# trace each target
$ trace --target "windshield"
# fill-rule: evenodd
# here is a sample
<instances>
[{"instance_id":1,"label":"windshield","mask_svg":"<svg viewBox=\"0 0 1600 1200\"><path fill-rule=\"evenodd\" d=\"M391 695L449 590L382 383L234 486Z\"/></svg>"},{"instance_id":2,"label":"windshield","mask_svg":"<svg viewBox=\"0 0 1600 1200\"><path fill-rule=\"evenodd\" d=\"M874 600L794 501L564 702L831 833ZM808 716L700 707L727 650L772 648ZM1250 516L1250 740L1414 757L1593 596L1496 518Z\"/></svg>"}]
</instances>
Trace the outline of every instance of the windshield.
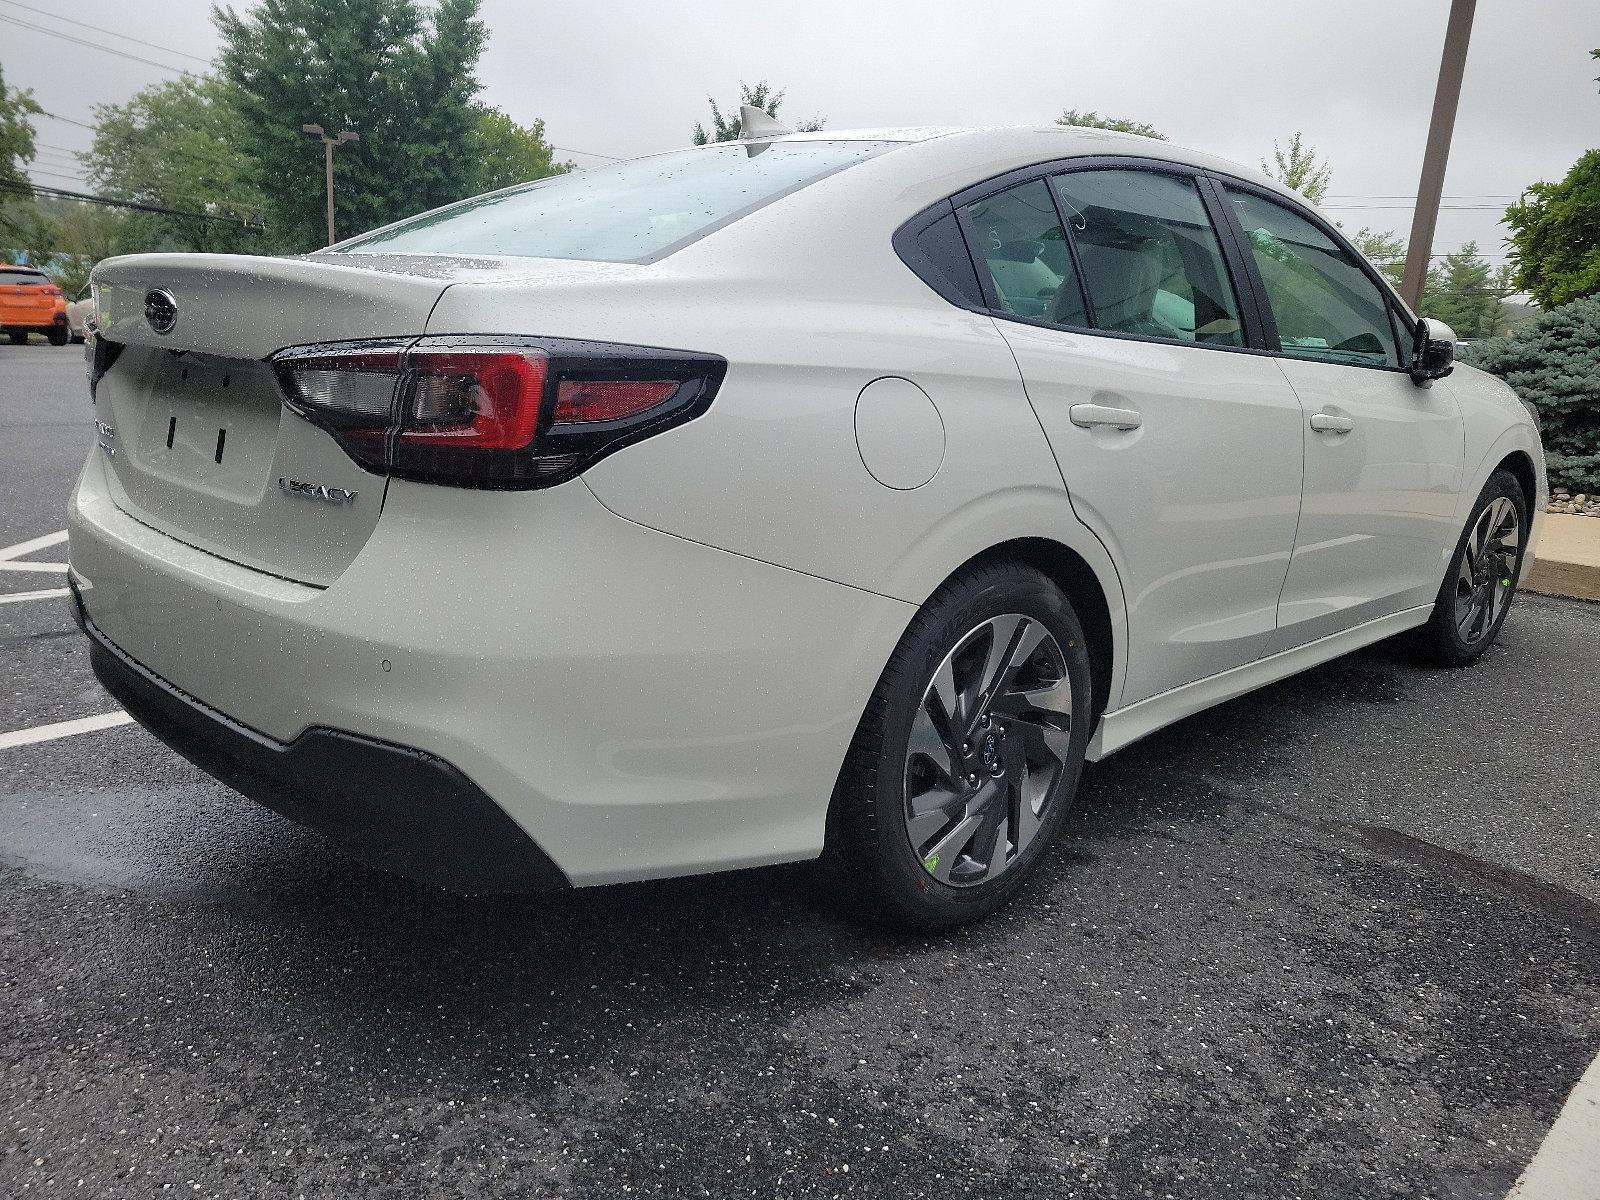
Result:
<instances>
[{"instance_id":1,"label":"windshield","mask_svg":"<svg viewBox=\"0 0 1600 1200\"><path fill-rule=\"evenodd\" d=\"M350 240L337 248L338 252L483 254L633 262L657 258L788 193L878 153L892 143L865 141L782 141L763 144L729 143L660 155L596 169L571 172L454 204Z\"/></svg>"}]
</instances>

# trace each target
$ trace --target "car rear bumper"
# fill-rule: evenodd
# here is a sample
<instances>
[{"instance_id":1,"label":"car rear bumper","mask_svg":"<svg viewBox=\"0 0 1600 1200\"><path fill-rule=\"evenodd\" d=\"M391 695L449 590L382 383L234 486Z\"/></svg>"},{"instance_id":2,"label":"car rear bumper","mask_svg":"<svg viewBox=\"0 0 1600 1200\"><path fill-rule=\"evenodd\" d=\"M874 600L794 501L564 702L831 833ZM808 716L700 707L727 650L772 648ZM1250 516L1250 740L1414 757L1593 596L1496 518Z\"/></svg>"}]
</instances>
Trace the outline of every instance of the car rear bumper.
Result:
<instances>
[{"instance_id":1,"label":"car rear bumper","mask_svg":"<svg viewBox=\"0 0 1600 1200\"><path fill-rule=\"evenodd\" d=\"M284 580L198 550L137 521L116 505L101 451L92 452L69 507L70 560L87 619L108 643L204 710L263 739L248 749L247 794L264 777L345 774L329 757L330 737L348 757L353 738L445 764L498 807L574 886L796 861L820 853L831 789L867 698L914 609L911 605L643 528L608 511L580 480L532 493L477 491L395 481L370 496L384 507L372 537L326 589ZM297 818L337 833L341 818L280 807ZM228 782L232 752L220 761L190 755ZM419 825L451 835L449 818ZM314 524L320 509L309 504L300 520ZM284 806L280 784L265 802Z\"/></svg>"},{"instance_id":2,"label":"car rear bumper","mask_svg":"<svg viewBox=\"0 0 1600 1200\"><path fill-rule=\"evenodd\" d=\"M58 312L53 314L29 314L15 313L8 317L0 318L0 333L23 332L47 332L54 328L68 328L68 321L65 313Z\"/></svg>"},{"instance_id":3,"label":"car rear bumper","mask_svg":"<svg viewBox=\"0 0 1600 1200\"><path fill-rule=\"evenodd\" d=\"M75 582L71 597L78 627L91 639L91 661L96 676L116 700L146 728L179 753L247 797L329 837L355 858L373 866L464 893L552 890L569 886L567 878L532 840L472 782L450 764L426 752L332 729L310 727L285 744L216 712L147 669L112 643L87 615Z\"/></svg>"}]
</instances>

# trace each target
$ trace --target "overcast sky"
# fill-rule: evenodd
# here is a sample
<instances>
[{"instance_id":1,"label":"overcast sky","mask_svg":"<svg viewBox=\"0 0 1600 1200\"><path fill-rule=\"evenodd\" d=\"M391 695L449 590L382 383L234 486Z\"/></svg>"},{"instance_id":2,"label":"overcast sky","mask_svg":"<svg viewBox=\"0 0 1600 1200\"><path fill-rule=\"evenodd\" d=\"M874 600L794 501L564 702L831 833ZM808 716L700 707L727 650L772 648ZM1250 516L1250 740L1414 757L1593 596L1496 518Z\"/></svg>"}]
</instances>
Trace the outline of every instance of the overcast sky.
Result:
<instances>
[{"instance_id":1,"label":"overcast sky","mask_svg":"<svg viewBox=\"0 0 1600 1200\"><path fill-rule=\"evenodd\" d=\"M479 69L484 98L524 123L543 117L551 141L566 150L630 156L686 144L694 121L707 118L706 94L733 99L740 81L768 80L787 92L783 117L825 117L830 128L910 124L1022 124L1048 121L1069 107L1141 119L1178 141L1253 165L1296 130L1333 164L1333 188L1325 207L1351 231L1363 225L1408 232L1449 0L1209 0L1026 0L810 1L803 6L710 0L665 4L634 0L578 4L483 0L489 43ZM1435 249L1450 250L1471 238L1497 260L1504 252L1499 213L1530 181L1558 179L1582 151L1600 145L1600 66L1587 52L1600 44L1600 4L1593 0L1480 0ZM0 56L8 85L30 87L48 112L87 121L96 102L118 102L169 73L18 26L0 19ZM0 0L0 18L16 18L183 67L199 63L119 39L123 34L205 58L217 47L205 0L77 0L70 6ZM61 151L87 146L89 130L41 118L37 182L64 186L77 169ZM71 22L26 11L19 4L72 16ZM572 152L579 165L602 160Z\"/></svg>"}]
</instances>

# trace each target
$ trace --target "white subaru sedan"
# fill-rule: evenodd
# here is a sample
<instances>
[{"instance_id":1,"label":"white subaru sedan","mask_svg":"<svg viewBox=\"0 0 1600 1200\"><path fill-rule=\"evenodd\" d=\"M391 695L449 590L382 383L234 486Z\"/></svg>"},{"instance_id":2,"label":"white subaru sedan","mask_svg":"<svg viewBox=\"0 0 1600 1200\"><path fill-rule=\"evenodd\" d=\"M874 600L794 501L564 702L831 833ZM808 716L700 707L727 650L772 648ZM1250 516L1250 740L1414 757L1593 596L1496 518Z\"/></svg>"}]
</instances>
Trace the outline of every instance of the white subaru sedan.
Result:
<instances>
[{"instance_id":1,"label":"white subaru sedan","mask_svg":"<svg viewBox=\"0 0 1600 1200\"><path fill-rule=\"evenodd\" d=\"M93 274L99 327L89 362L98 437L70 504L71 591L101 681L144 726L238 791L325 833L362 861L465 892L592 885L818 858L871 910L924 929L988 914L1016 894L1063 827L1084 764L1204 708L1391 635L1405 634L1438 664L1468 665L1494 641L1529 559L1547 485L1536 423L1502 382L1453 361L1450 330L1414 315L1328 221L1274 182L1227 162L1140 137L1060 128L793 133L751 120L752 137L542 180L435 210L301 258L150 254L104 261Z\"/></svg>"}]
</instances>

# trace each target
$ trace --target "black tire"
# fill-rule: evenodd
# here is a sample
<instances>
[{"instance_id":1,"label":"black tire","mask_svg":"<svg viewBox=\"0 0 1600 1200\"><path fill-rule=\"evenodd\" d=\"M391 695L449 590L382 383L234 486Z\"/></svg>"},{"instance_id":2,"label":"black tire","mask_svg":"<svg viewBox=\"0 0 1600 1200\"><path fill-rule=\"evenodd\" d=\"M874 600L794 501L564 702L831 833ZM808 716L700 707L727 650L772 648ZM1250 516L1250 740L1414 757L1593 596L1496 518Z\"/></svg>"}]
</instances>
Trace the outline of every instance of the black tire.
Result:
<instances>
[{"instance_id":1,"label":"black tire","mask_svg":"<svg viewBox=\"0 0 1600 1200\"><path fill-rule=\"evenodd\" d=\"M922 930L945 930L983 917L1007 903L1021 889L1058 832L1077 789L1092 721L1090 664L1080 622L1064 594L1040 571L1019 563L1001 562L967 569L944 585L914 618L889 661L863 715L838 780L830 814L827 858L845 895L864 916ZM913 847L907 821L907 776L911 737L935 673L987 621L997 630L1017 615L1040 623L1054 640L1048 654L1058 676L1070 680L1070 729L1053 728L1052 784L1027 836L1009 844L1005 833L995 835L1002 867L991 876L992 856L980 882L942 883ZM995 719L1005 755L1016 754L1035 727L1018 725L1027 719L1004 714ZM1009 828L1014 835L1022 823L1013 800ZM991 769L1002 784L1012 757ZM1031 778L1026 771L1010 771L1022 780Z\"/></svg>"},{"instance_id":2,"label":"black tire","mask_svg":"<svg viewBox=\"0 0 1600 1200\"><path fill-rule=\"evenodd\" d=\"M47 334L47 339L50 345L58 347L67 345L69 340L69 330L63 326L53 326Z\"/></svg>"},{"instance_id":3,"label":"black tire","mask_svg":"<svg viewBox=\"0 0 1600 1200\"><path fill-rule=\"evenodd\" d=\"M1529 532L1528 503L1518 480L1508 471L1498 470L1489 478L1458 541L1427 624L1414 631L1412 645L1426 661L1445 667L1463 667L1476 661L1495 640L1511 608ZM1516 544L1509 552L1503 548L1475 566L1469 562L1465 573L1462 566L1475 542L1475 534L1491 508L1504 500L1515 514ZM1463 593L1463 573L1489 581L1489 601L1481 623L1474 623L1469 612L1467 627L1463 629L1458 599ZM1491 536L1489 544L1492 548L1498 541ZM1482 566L1495 568L1484 574Z\"/></svg>"},{"instance_id":4,"label":"black tire","mask_svg":"<svg viewBox=\"0 0 1600 1200\"><path fill-rule=\"evenodd\" d=\"M8 334L11 345L25 345L28 339L28 335L26 331L13 331Z\"/></svg>"}]
</instances>

